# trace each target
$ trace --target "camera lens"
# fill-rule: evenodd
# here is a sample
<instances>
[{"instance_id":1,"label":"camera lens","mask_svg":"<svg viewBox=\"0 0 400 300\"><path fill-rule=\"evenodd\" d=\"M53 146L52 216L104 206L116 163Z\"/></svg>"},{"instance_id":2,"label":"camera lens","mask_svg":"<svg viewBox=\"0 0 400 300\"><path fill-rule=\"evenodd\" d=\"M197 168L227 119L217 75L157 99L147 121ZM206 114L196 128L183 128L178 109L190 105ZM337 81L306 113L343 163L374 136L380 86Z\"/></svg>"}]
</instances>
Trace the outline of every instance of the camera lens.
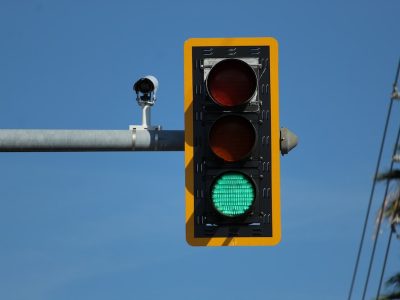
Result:
<instances>
[{"instance_id":1,"label":"camera lens","mask_svg":"<svg viewBox=\"0 0 400 300\"><path fill-rule=\"evenodd\" d=\"M134 84L134 88L135 92L148 93L153 91L154 89L154 85L150 79L146 78L143 78L139 80Z\"/></svg>"}]
</instances>

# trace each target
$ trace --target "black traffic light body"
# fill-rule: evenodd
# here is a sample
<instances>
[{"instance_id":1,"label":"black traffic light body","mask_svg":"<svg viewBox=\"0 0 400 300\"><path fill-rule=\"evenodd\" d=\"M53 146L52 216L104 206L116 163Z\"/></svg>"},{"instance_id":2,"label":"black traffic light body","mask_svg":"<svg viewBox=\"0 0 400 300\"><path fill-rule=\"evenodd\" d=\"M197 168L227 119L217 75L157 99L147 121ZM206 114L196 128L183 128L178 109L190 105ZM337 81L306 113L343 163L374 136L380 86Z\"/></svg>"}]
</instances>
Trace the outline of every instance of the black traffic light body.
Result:
<instances>
[{"instance_id":1,"label":"black traffic light body","mask_svg":"<svg viewBox=\"0 0 400 300\"><path fill-rule=\"evenodd\" d=\"M279 132L277 46L276 40L269 38L231 38L229 39L189 39L185 45L185 150L186 172L186 208L187 240L189 244L202 246L239 245L274 245L280 241L279 168Z\"/></svg>"}]
</instances>

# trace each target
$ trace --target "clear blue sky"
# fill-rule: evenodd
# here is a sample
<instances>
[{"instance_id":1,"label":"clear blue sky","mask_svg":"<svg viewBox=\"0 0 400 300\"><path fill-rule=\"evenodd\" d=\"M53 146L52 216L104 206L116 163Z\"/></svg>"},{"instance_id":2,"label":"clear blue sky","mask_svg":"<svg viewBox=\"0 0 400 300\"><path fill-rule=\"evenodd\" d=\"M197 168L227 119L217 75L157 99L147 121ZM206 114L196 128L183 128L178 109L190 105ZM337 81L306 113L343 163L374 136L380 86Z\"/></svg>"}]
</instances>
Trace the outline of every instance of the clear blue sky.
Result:
<instances>
[{"instance_id":1,"label":"clear blue sky","mask_svg":"<svg viewBox=\"0 0 400 300\"><path fill-rule=\"evenodd\" d=\"M256 299L344 299L347 294L381 137L391 86L400 52L399 25L400 2L396 0L378 1L119 1L20 1L2 0L0 7L0 128L127 129L128 125L140 122L140 113L132 91L132 83L141 76L153 73L160 81L159 99L153 111L153 122L167 129L183 129L183 43L189 37L229 37L274 36L280 43L280 125L288 127L300 136L300 144L293 152L281 159L282 242L277 247L204 248L188 246L185 241L184 210L184 153L0 153L0 298L10 300L31 299ZM390 259L389 272L399 265L398 245ZM375 289L371 288L368 299L374 295ZM372 231L366 237L371 243ZM388 165L388 149L384 164ZM376 270L372 283L376 282Z\"/></svg>"}]
</instances>

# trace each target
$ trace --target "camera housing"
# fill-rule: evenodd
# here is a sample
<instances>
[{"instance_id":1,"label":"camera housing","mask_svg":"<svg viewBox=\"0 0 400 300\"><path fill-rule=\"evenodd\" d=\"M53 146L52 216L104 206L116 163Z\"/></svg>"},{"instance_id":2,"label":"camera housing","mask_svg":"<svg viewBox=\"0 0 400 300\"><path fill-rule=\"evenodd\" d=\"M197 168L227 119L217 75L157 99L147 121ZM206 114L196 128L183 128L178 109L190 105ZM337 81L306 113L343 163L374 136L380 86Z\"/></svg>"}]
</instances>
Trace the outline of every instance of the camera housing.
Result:
<instances>
[{"instance_id":1,"label":"camera housing","mask_svg":"<svg viewBox=\"0 0 400 300\"><path fill-rule=\"evenodd\" d=\"M149 75L139 79L139 80L134 83L133 88L137 96L137 100L140 105L152 105L155 103L156 99L156 93L158 89L159 83L156 77L152 76L153 75Z\"/></svg>"}]
</instances>

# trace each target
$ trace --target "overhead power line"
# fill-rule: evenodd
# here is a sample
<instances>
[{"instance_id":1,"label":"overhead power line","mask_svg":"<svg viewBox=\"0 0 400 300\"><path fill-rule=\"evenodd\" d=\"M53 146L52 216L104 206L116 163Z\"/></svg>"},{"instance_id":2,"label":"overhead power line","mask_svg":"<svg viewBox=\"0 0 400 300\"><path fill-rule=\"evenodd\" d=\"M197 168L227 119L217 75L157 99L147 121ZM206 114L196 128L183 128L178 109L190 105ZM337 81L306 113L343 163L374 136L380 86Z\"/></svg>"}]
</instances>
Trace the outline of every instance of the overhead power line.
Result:
<instances>
[{"instance_id":1,"label":"overhead power line","mask_svg":"<svg viewBox=\"0 0 400 300\"><path fill-rule=\"evenodd\" d=\"M353 293L355 282L358 272L360 261L361 256L364 245L365 238L368 222L370 217L370 213L376 186L377 178L382 158L383 150L385 143L387 135L387 131L389 123L391 116L393 104L394 100L400 98L398 93L397 84L399 76L400 68L400 59L398 65L393 88L392 94L390 99L384 128L377 161L373 180L366 213L363 225L360 242L358 248L355 264L352 276L351 283L347 299L351 300ZM365 298L365 294L369 280L370 268L369 268L366 282L364 286L363 299ZM373 254L375 251L373 249Z\"/></svg>"}]
</instances>

